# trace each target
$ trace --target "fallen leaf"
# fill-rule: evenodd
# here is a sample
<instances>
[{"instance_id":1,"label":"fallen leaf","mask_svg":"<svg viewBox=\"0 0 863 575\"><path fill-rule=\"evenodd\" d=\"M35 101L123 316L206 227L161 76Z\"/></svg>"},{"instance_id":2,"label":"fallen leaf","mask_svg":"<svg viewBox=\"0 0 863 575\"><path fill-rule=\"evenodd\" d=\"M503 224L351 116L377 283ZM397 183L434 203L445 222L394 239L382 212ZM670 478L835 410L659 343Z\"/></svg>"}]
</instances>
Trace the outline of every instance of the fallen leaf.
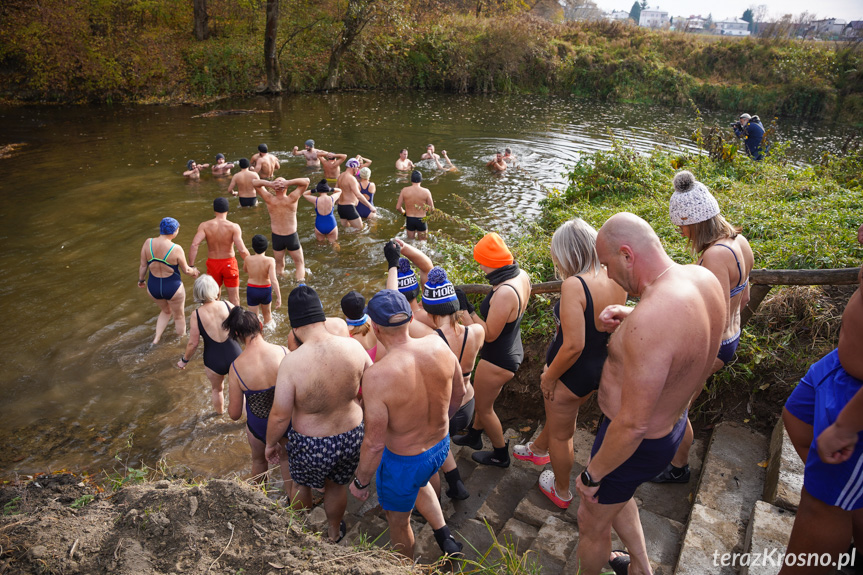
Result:
<instances>
[{"instance_id":1,"label":"fallen leaf","mask_svg":"<svg viewBox=\"0 0 863 575\"><path fill-rule=\"evenodd\" d=\"M285 569L286 567L287 566L276 563L272 562L268 562L268 564L272 567L276 569Z\"/></svg>"},{"instance_id":2,"label":"fallen leaf","mask_svg":"<svg viewBox=\"0 0 863 575\"><path fill-rule=\"evenodd\" d=\"M768 461L766 460L762 461L757 464L759 467L766 468L768 467Z\"/></svg>"},{"instance_id":3,"label":"fallen leaf","mask_svg":"<svg viewBox=\"0 0 863 575\"><path fill-rule=\"evenodd\" d=\"M529 426L525 426L521 428L518 430L522 432L527 432L531 430L531 427Z\"/></svg>"}]
</instances>

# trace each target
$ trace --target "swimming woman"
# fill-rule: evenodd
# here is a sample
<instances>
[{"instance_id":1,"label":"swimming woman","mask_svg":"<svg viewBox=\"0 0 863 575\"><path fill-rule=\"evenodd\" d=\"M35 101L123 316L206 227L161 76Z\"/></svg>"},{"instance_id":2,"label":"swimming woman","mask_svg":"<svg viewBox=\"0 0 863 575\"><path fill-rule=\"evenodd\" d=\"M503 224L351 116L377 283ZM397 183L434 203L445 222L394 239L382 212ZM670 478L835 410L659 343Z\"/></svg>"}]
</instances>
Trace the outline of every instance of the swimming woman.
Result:
<instances>
[{"instance_id":1,"label":"swimming woman","mask_svg":"<svg viewBox=\"0 0 863 575\"><path fill-rule=\"evenodd\" d=\"M180 269L188 275L196 278L199 274L198 270L188 265L183 249L180 245L173 243L179 232L179 221L170 217L164 217L160 223L160 236L145 241L141 249L138 286L145 289L161 310L157 320L156 333L152 343L157 345L172 316L174 319L177 336L183 336L186 332L184 309L185 291L180 274Z\"/></svg>"}]
</instances>

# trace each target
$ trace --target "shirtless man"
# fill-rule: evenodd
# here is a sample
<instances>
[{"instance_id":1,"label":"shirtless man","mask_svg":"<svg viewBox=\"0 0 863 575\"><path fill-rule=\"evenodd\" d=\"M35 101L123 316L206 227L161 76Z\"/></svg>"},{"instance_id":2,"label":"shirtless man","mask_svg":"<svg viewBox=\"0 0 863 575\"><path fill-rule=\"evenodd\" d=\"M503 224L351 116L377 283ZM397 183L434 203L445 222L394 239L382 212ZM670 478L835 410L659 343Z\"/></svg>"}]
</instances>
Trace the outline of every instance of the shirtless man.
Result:
<instances>
[{"instance_id":1,"label":"shirtless man","mask_svg":"<svg viewBox=\"0 0 863 575\"><path fill-rule=\"evenodd\" d=\"M337 183L340 173L340 166L347 158L346 154L336 154L319 150L317 154L323 168L324 176L331 187L338 187Z\"/></svg>"},{"instance_id":2,"label":"shirtless man","mask_svg":"<svg viewBox=\"0 0 863 575\"><path fill-rule=\"evenodd\" d=\"M366 430L355 478L350 490L360 500L368 499L370 483L375 476L379 504L386 512L393 549L413 560L414 536L410 523L411 510L416 507L434 530L434 536L443 553L459 554L462 547L452 536L445 522L440 504L429 481L443 463L449 451L448 420L459 408L465 389L459 361L443 341L435 335L419 339L410 338L407 325L412 316L410 307L404 297L396 291L387 289L379 292L369 300L367 310L375 335L388 351L385 357L368 368L363 379L363 396Z\"/></svg>"},{"instance_id":3,"label":"shirtless man","mask_svg":"<svg viewBox=\"0 0 863 575\"><path fill-rule=\"evenodd\" d=\"M239 289L239 270L234 250L235 245L243 260L250 255L242 240L242 234L240 226L227 220L227 214L229 207L229 201L224 197L219 197L214 200L213 205L215 215L213 219L201 223L193 239L189 253L190 261L193 267L201 243L206 241L208 250L208 258L206 264L207 272L216 282L220 287L223 283L227 289L229 301L236 306L240 306Z\"/></svg>"},{"instance_id":4,"label":"shirtless man","mask_svg":"<svg viewBox=\"0 0 863 575\"><path fill-rule=\"evenodd\" d=\"M362 229L362 220L356 208L357 204L361 203L368 208L370 213L376 213L376 208L360 192L359 182L357 176L361 167L360 161L356 158L352 158L346 162L346 170L338 177L336 187L343 191L338 200L337 207L341 225L353 229Z\"/></svg>"},{"instance_id":5,"label":"shirtless man","mask_svg":"<svg viewBox=\"0 0 863 575\"><path fill-rule=\"evenodd\" d=\"M511 148L507 147L504 150L504 154L502 158L505 162L510 163L510 162L514 163L517 161L517 157L512 152Z\"/></svg>"},{"instance_id":6,"label":"shirtless man","mask_svg":"<svg viewBox=\"0 0 863 575\"><path fill-rule=\"evenodd\" d=\"M252 238L252 245L255 255L251 255L244 260L243 271L248 274L247 293L247 302L248 310L257 315L260 306L263 318L263 327L268 328L275 328L272 316L271 309L278 309L281 305L281 294L275 270L275 259L265 255L268 247L268 242L265 236L258 234ZM272 307L273 294L275 294L276 305Z\"/></svg>"},{"instance_id":7,"label":"shirtless man","mask_svg":"<svg viewBox=\"0 0 863 575\"><path fill-rule=\"evenodd\" d=\"M406 216L406 228L408 238L426 240L428 227L423 218L427 216L428 212L434 209L434 205L431 193L428 189L420 186L422 174L415 169L411 174L412 185L402 189L397 200L396 209Z\"/></svg>"},{"instance_id":8,"label":"shirtless man","mask_svg":"<svg viewBox=\"0 0 863 575\"><path fill-rule=\"evenodd\" d=\"M813 553L830 555L834 565L851 558L839 555L847 551L853 537L858 548L863 530L863 494L861 490L861 458L863 454L863 356L859 353L863 346L863 267L858 276L858 288L852 295L843 313L838 348L814 364L793 391L784 408L782 418L794 447L805 464L804 482L799 506L792 530L786 553L799 557ZM789 566L786 562L779 575L833 573L834 567ZM858 241L863 245L863 224L858 230Z\"/></svg>"},{"instance_id":9,"label":"shirtless man","mask_svg":"<svg viewBox=\"0 0 863 575\"><path fill-rule=\"evenodd\" d=\"M301 156L305 157L307 167L320 167L320 161L318 157L318 153L323 151L315 149L315 144L314 140L310 139L305 142L304 148L301 152L296 145L293 147L292 154L295 156Z\"/></svg>"},{"instance_id":10,"label":"shirtless man","mask_svg":"<svg viewBox=\"0 0 863 575\"><path fill-rule=\"evenodd\" d=\"M230 171L234 168L234 163L226 163L225 156L221 153L216 154L216 163L212 167L212 172L214 176L225 176L230 175Z\"/></svg>"},{"instance_id":11,"label":"shirtless man","mask_svg":"<svg viewBox=\"0 0 863 575\"><path fill-rule=\"evenodd\" d=\"M254 207L257 203L257 193L253 182L259 179L259 174L249 169L250 165L249 159L241 158L238 163L241 170L233 176L227 191L238 197L240 207Z\"/></svg>"},{"instance_id":12,"label":"shirtless man","mask_svg":"<svg viewBox=\"0 0 863 575\"><path fill-rule=\"evenodd\" d=\"M360 343L350 338L332 335L325 327L325 318L320 299L312 288L302 284L291 292L288 299L288 312L291 326L305 344L284 357L279 368L273 404L268 418L266 458L276 464L284 455L279 440L288 429L286 452L294 486L292 500L307 509L312 507L312 488L324 491L324 508L327 519L329 540L339 542L347 532L343 519L347 503L347 485L354 476L364 435L363 411L357 398L364 370L373 363Z\"/></svg>"},{"instance_id":13,"label":"shirtless man","mask_svg":"<svg viewBox=\"0 0 863 575\"><path fill-rule=\"evenodd\" d=\"M258 147L259 152L252 156L251 161L251 170L257 173L260 179L270 179L273 177L275 170L280 169L280 164L277 158L273 155L268 153L268 148L266 144L260 144Z\"/></svg>"},{"instance_id":14,"label":"shirtless man","mask_svg":"<svg viewBox=\"0 0 863 575\"><path fill-rule=\"evenodd\" d=\"M399 157L396 161L395 166L397 170L403 171L414 170L414 165L412 161L408 159L408 150L405 148L400 151Z\"/></svg>"},{"instance_id":15,"label":"shirtless man","mask_svg":"<svg viewBox=\"0 0 863 575\"><path fill-rule=\"evenodd\" d=\"M183 175L188 178L196 180L200 178L200 171L201 169L210 167L210 164L198 164L193 160L189 160L187 163L187 168Z\"/></svg>"},{"instance_id":16,"label":"shirtless man","mask_svg":"<svg viewBox=\"0 0 863 575\"><path fill-rule=\"evenodd\" d=\"M620 213L611 217L598 232L596 247L600 262L607 267L608 276L641 300L635 308L617 305L608 306L599 316L607 331L613 331L598 393L598 401L605 418L597 434L589 464L575 483L581 498L578 514L580 534L576 555L583 575L597 575L611 559L619 568L630 560L627 573L636 575L652 573L633 492L665 468L674 455L686 429L686 409L711 372L725 324L725 298L720 284L713 272L695 265L678 265L669 258L649 224L634 214ZM612 525L630 553L610 558Z\"/></svg>"},{"instance_id":17,"label":"shirtless man","mask_svg":"<svg viewBox=\"0 0 863 575\"><path fill-rule=\"evenodd\" d=\"M501 172L506 171L507 167L506 163L503 158L503 154L501 151L497 151L494 158L485 165L495 172Z\"/></svg>"},{"instance_id":18,"label":"shirtless man","mask_svg":"<svg viewBox=\"0 0 863 575\"><path fill-rule=\"evenodd\" d=\"M435 146L432 144L428 144L426 152L422 154L421 159L426 160L424 159L439 160L440 156L435 153Z\"/></svg>"},{"instance_id":19,"label":"shirtless man","mask_svg":"<svg viewBox=\"0 0 863 575\"><path fill-rule=\"evenodd\" d=\"M263 180L254 180L253 185L265 202L270 216L273 248L276 261L276 274L285 276L285 251L291 257L295 266L295 278L298 283L305 282L305 270L303 253L297 231L297 210L298 202L307 188L310 182L309 178L297 178L290 180L279 178L271 182ZM296 186L289 195L287 191L288 186ZM266 187L271 187L275 190L275 194L268 191Z\"/></svg>"}]
</instances>

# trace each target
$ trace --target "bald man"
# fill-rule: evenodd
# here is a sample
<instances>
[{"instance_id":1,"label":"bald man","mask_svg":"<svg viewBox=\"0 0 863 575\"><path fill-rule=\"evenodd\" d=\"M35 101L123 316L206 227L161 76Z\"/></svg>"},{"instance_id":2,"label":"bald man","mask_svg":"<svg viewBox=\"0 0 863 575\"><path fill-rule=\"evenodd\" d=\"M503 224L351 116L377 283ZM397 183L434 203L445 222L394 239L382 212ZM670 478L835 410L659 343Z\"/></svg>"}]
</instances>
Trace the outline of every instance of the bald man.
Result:
<instances>
[{"instance_id":1,"label":"bald man","mask_svg":"<svg viewBox=\"0 0 863 575\"><path fill-rule=\"evenodd\" d=\"M629 562L628 574L652 574L634 495L636 488L664 469L675 454L686 428L686 409L711 372L725 324L726 299L716 275L697 265L678 265L670 259L650 225L634 214L620 213L610 217L598 233L596 247L600 262L608 268L608 276L641 301L633 308L617 305L609 306L599 314L606 331L614 332L608 347L608 357L602 373L597 399L605 417L598 431L589 465L575 483L581 497L578 518L580 533L577 555L582 575L597 575L610 559L612 525L631 554L612 557L617 566Z\"/></svg>"}]
</instances>

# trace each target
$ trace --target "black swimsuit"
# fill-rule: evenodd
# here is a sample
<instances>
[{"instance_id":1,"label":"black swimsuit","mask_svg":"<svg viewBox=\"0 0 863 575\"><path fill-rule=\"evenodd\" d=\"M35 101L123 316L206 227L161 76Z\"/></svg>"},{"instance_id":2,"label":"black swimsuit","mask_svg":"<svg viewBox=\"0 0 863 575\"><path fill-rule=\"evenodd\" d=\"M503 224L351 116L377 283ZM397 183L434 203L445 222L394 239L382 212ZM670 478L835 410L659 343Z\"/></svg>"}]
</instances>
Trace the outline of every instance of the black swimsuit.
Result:
<instances>
[{"instance_id":1,"label":"black swimsuit","mask_svg":"<svg viewBox=\"0 0 863 575\"><path fill-rule=\"evenodd\" d=\"M586 306L584 312L585 329L584 348L576 361L559 379L572 393L579 397L583 397L598 389L603 366L608 354L607 349L610 334L598 331L595 326L594 311L594 306L591 294L582 277L575 276L581 281L586 298ZM557 327L555 337L549 346L546 357L546 365L550 365L562 346L565 336L561 329L560 318L560 300L554 306L554 317Z\"/></svg>"},{"instance_id":2,"label":"black swimsuit","mask_svg":"<svg viewBox=\"0 0 863 575\"><path fill-rule=\"evenodd\" d=\"M464 326L465 328L464 337L461 352L459 355L458 360L461 368L461 363L462 359L466 346L468 335L468 326ZM450 348L452 351L452 349L447 340L441 329L435 329L436 332ZM471 371L466 372L462 372L463 377L470 377Z\"/></svg>"},{"instance_id":3,"label":"black swimsuit","mask_svg":"<svg viewBox=\"0 0 863 575\"><path fill-rule=\"evenodd\" d=\"M208 335L204 328L200 318L200 313L196 313L196 317L200 333L204 340L204 344L203 361L205 366L218 374L223 376L228 374L231 364L241 353L242 349L236 341L230 338L222 342L216 342ZM229 310L231 309L227 302L223 302Z\"/></svg>"},{"instance_id":4,"label":"black swimsuit","mask_svg":"<svg viewBox=\"0 0 863 575\"><path fill-rule=\"evenodd\" d=\"M516 372L523 360L524 354L520 333L520 324L523 317L521 310L521 300L517 289L512 284L502 284L513 289L517 294L519 315L514 321L505 324L497 339L491 342L485 342L481 354L481 359L511 372ZM483 316L487 320L490 307L490 301L496 290L491 290L481 304L480 311Z\"/></svg>"}]
</instances>

